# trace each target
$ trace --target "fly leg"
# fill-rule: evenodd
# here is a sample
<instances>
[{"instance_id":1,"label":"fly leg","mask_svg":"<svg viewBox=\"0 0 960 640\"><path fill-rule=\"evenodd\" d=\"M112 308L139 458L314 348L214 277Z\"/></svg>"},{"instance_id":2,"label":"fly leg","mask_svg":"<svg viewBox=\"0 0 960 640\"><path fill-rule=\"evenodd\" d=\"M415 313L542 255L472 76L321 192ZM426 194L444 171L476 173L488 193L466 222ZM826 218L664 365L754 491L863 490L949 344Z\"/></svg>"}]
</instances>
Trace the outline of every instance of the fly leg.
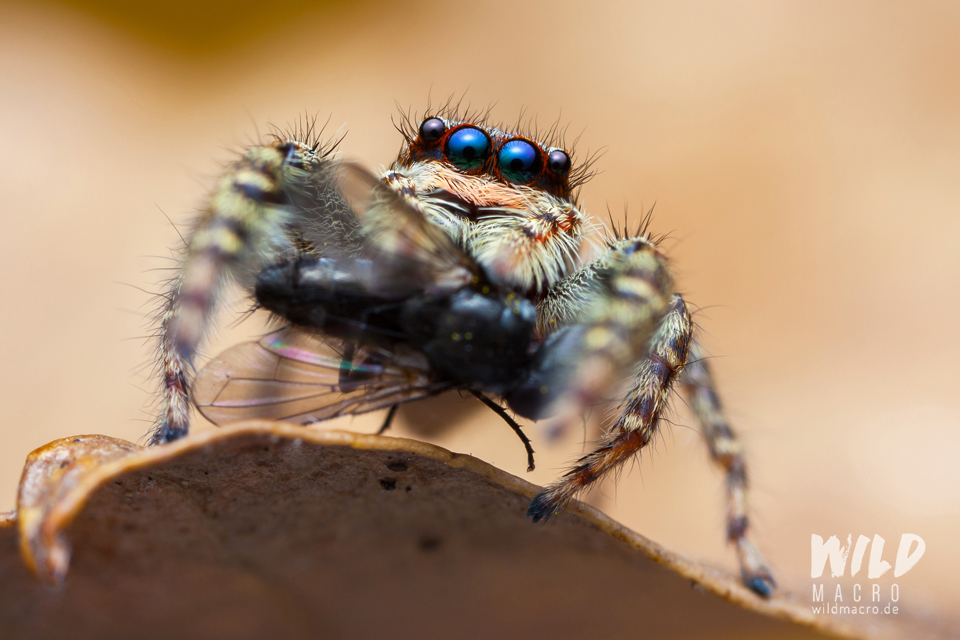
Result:
<instances>
[{"instance_id":1,"label":"fly leg","mask_svg":"<svg viewBox=\"0 0 960 640\"><path fill-rule=\"evenodd\" d=\"M393 404L389 409L383 423L379 429L376 433L377 435L381 435L385 433L390 427L400 404Z\"/></svg>"},{"instance_id":2,"label":"fly leg","mask_svg":"<svg viewBox=\"0 0 960 640\"><path fill-rule=\"evenodd\" d=\"M512 428L524 445L527 455L528 466L526 471L531 472L535 469L534 452L531 442L517 422L499 405L491 400L481 393L474 391L470 392L484 404L492 410Z\"/></svg>"}]
</instances>

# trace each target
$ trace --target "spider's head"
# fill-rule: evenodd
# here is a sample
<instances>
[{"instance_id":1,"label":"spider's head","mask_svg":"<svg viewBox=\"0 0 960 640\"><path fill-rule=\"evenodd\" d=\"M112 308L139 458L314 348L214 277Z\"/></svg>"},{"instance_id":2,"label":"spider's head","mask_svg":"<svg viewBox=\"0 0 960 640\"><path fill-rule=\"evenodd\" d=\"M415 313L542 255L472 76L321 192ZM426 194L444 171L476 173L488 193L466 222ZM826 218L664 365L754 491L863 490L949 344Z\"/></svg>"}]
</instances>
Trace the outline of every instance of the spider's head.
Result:
<instances>
[{"instance_id":1,"label":"spider's head","mask_svg":"<svg viewBox=\"0 0 960 640\"><path fill-rule=\"evenodd\" d=\"M410 140L398 163L402 166L410 166L419 163L436 163L455 175L474 178L478 185L500 184L508 189L522 187L543 192L560 199L569 200L571 195L570 176L573 165L569 153L560 147L544 146L522 134L510 133L469 122L458 122L431 115L420 123L416 136Z\"/></svg>"},{"instance_id":2,"label":"spider's head","mask_svg":"<svg viewBox=\"0 0 960 640\"><path fill-rule=\"evenodd\" d=\"M421 201L429 218L447 230L494 280L536 299L574 267L583 233L584 220L571 194L587 176L586 167L575 168L569 152L561 147L541 144L532 137L487 126L481 123L432 115L423 119L415 130L404 131L407 141L393 169L385 178L397 188Z\"/></svg>"}]
</instances>

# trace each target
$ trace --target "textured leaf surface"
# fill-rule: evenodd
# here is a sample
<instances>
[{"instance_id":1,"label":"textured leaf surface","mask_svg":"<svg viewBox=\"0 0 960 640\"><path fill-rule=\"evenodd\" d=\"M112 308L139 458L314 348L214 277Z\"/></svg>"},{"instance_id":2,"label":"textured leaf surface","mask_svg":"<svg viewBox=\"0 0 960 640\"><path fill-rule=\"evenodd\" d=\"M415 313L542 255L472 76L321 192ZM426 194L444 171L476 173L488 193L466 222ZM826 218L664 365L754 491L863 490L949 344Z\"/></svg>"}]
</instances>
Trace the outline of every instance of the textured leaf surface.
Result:
<instances>
[{"instance_id":1,"label":"textured leaf surface","mask_svg":"<svg viewBox=\"0 0 960 640\"><path fill-rule=\"evenodd\" d=\"M804 602L779 595L766 602L742 587L736 578L678 557L588 507L578 504L546 526L533 526L523 514L537 487L475 459L411 440L307 429L276 423L248 423L243 426L198 434L171 445L148 449L100 435L59 440L30 454L20 494L19 518L0 517L0 629L2 637L141 638L436 638L766 638L897 637L892 629L855 630L842 621L812 616ZM46 583L31 575L17 553L18 528L24 557Z\"/></svg>"}]
</instances>

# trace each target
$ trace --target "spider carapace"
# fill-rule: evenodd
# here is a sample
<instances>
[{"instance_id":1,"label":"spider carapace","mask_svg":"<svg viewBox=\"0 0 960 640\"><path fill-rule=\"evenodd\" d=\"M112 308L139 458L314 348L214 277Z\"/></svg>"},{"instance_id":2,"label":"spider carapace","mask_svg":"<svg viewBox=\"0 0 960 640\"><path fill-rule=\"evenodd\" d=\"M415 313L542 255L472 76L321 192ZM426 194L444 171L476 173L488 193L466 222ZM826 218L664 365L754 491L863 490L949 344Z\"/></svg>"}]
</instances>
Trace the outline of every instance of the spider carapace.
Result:
<instances>
[{"instance_id":1,"label":"spider carapace","mask_svg":"<svg viewBox=\"0 0 960 640\"><path fill-rule=\"evenodd\" d=\"M589 162L577 166L551 130L543 139L486 125L483 119L441 109L416 123L405 117L398 128L406 139L396 163L377 176L335 155L335 144L321 144L309 128L249 148L225 172L184 244L180 269L163 302L158 359L162 373L162 408L149 443L166 443L187 434L191 401L213 423L224 424L253 417L307 423L386 408L389 420L398 404L456 389L470 391L504 418L523 439L531 469L534 455L528 439L500 403L529 420L550 417L560 428L578 423L589 408L628 388L602 440L558 481L539 492L527 510L534 522L549 518L591 484L618 470L655 436L673 387L679 385L700 423L713 458L727 473L727 539L737 547L743 581L758 594L769 595L775 585L764 558L746 536L746 471L741 446L725 418L686 303L675 289L670 267L646 229L613 231L596 258L581 262L580 247L590 225L574 194L589 175ZM214 315L221 288L232 279L284 322L285 328L216 357L193 379L193 359Z\"/></svg>"}]
</instances>

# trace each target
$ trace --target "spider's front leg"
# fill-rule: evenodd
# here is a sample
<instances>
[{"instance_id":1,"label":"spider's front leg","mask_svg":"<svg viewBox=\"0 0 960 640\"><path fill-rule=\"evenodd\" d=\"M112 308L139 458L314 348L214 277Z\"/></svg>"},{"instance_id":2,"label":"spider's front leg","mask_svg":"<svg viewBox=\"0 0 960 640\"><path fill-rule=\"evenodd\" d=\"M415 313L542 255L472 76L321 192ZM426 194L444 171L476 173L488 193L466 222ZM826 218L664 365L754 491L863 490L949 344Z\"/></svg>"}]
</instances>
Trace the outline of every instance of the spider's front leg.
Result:
<instances>
[{"instance_id":1,"label":"spider's front leg","mask_svg":"<svg viewBox=\"0 0 960 640\"><path fill-rule=\"evenodd\" d=\"M698 341L693 340L690 347L690 355L687 365L679 379L692 410L701 426L713 460L723 469L726 475L727 507L727 535L729 543L736 544L743 582L761 595L769 595L775 586L770 570L762 554L746 537L748 522L746 505L747 477L743 448L724 415L706 355Z\"/></svg>"},{"instance_id":2,"label":"spider's front leg","mask_svg":"<svg viewBox=\"0 0 960 640\"><path fill-rule=\"evenodd\" d=\"M623 402L621 416L609 431L598 449L585 456L559 481L540 492L531 503L528 513L535 522L553 516L591 484L619 468L652 439L672 384L685 364L692 328L690 316L681 298L673 293L672 279L664 258L652 242L642 237L612 242L605 254L558 285L540 305L541 330L545 332L558 325L579 324L586 328L571 380L563 399L553 408L563 423L574 423L592 406L600 402L616 388L629 370L635 371L633 388Z\"/></svg>"},{"instance_id":3,"label":"spider's front leg","mask_svg":"<svg viewBox=\"0 0 960 640\"><path fill-rule=\"evenodd\" d=\"M190 395L194 356L211 323L222 286L230 279L249 289L264 264L296 249L296 237L289 232L292 218L290 203L294 185L299 184L325 160L325 151L304 142L278 139L272 143L250 148L228 170L219 182L208 204L201 213L185 243L179 274L172 281L164 299L159 328L158 363L161 379L161 405L158 420L148 436L150 445L173 441L187 434L189 427Z\"/></svg>"},{"instance_id":4,"label":"spider's front leg","mask_svg":"<svg viewBox=\"0 0 960 640\"><path fill-rule=\"evenodd\" d=\"M593 483L601 479L607 474L618 470L653 439L657 432L662 414L667 405L672 386L682 370L685 363L692 334L692 324L685 302L677 294L650 341L646 356L636 368L630 390L620 405L620 416L604 435L598 448L579 459L574 467L565 474L562 479L543 490L533 499L528 514L536 521L557 514L560 509ZM615 388L619 380L611 379L611 387Z\"/></svg>"},{"instance_id":5,"label":"spider's front leg","mask_svg":"<svg viewBox=\"0 0 960 640\"><path fill-rule=\"evenodd\" d=\"M673 292L666 267L659 267L668 278L654 277L652 267L630 271L629 262L614 261L612 272L609 254L622 251L630 240L612 244L607 255L586 266L558 285L540 305L540 329L544 334L563 325L580 324L588 327L588 336L605 327L618 326L620 336L633 335L632 340L621 340L624 356L634 368L632 386L620 406L620 414L596 450L582 457L562 479L537 494L527 512L535 521L555 515L565 505L593 483L619 468L648 444L656 434L673 386L679 379L690 396L691 405L704 430L713 457L727 472L728 508L728 538L737 545L743 582L759 594L769 596L775 584L761 554L745 537L747 525L745 505L746 475L741 446L724 418L707 363L693 337L693 323L684 300ZM591 371L591 363L601 359L608 363L607 372L615 371L616 357L599 350L588 339L573 381L574 399L562 408L564 420L572 421L601 396L597 393L586 394L580 376ZM659 319L653 331L645 333L650 314ZM655 315L665 296L670 302L664 314ZM605 389L614 388L620 378L607 377ZM653 249L648 259L662 262L663 258ZM638 308L631 314L626 310L629 304Z\"/></svg>"}]
</instances>

